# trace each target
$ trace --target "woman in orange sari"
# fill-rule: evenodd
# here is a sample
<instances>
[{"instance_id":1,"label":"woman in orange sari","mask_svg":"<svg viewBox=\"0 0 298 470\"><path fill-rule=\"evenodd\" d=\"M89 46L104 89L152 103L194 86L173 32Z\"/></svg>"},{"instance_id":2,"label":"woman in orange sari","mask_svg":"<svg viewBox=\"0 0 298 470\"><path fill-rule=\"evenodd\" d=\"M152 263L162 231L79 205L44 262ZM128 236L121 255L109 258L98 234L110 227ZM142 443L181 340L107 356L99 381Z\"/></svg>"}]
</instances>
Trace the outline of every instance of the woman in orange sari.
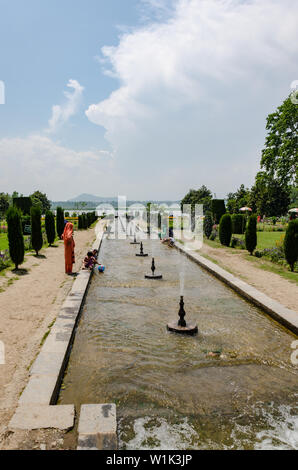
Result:
<instances>
[{"instance_id":1,"label":"woman in orange sari","mask_svg":"<svg viewBox=\"0 0 298 470\"><path fill-rule=\"evenodd\" d=\"M72 273L72 267L75 262L75 256L74 251L75 243L73 237L73 224L69 222L68 222L65 227L62 237L64 241L65 255L65 271L68 275Z\"/></svg>"}]
</instances>

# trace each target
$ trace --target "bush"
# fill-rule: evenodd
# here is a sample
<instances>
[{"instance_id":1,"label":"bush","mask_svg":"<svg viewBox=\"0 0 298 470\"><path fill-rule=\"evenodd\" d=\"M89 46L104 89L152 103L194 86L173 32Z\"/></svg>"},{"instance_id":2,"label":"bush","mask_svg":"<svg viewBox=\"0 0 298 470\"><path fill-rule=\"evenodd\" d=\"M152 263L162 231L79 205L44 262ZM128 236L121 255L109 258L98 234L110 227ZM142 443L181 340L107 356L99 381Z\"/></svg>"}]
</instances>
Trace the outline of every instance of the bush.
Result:
<instances>
[{"instance_id":1,"label":"bush","mask_svg":"<svg viewBox=\"0 0 298 470\"><path fill-rule=\"evenodd\" d=\"M3 250L5 251L0 251L0 272L8 267L9 267L10 263L9 250Z\"/></svg>"},{"instance_id":2,"label":"bush","mask_svg":"<svg viewBox=\"0 0 298 470\"><path fill-rule=\"evenodd\" d=\"M55 229L55 222L54 213L53 215L52 211L46 211L45 218L45 231L46 229L47 240L50 246L52 245L55 239L56 234Z\"/></svg>"},{"instance_id":3,"label":"bush","mask_svg":"<svg viewBox=\"0 0 298 470\"><path fill-rule=\"evenodd\" d=\"M290 221L287 228L284 240L284 249L285 257L289 265L292 272L294 271L294 267L296 262L297 262L298 256L298 219L297 219Z\"/></svg>"},{"instance_id":4,"label":"bush","mask_svg":"<svg viewBox=\"0 0 298 470\"><path fill-rule=\"evenodd\" d=\"M205 236L209 239L211 235L212 231L213 223L212 216L210 211L208 211L205 216L204 221L203 227Z\"/></svg>"},{"instance_id":5,"label":"bush","mask_svg":"<svg viewBox=\"0 0 298 470\"><path fill-rule=\"evenodd\" d=\"M245 249L245 246L244 241L238 238L234 237L232 237L231 243L231 247L234 248L238 248Z\"/></svg>"},{"instance_id":6,"label":"bush","mask_svg":"<svg viewBox=\"0 0 298 470\"><path fill-rule=\"evenodd\" d=\"M250 215L252 216L249 216L247 225L245 233L245 240L246 248L249 252L251 256L253 252L257 245L257 217L254 215Z\"/></svg>"},{"instance_id":7,"label":"bush","mask_svg":"<svg viewBox=\"0 0 298 470\"><path fill-rule=\"evenodd\" d=\"M212 230L212 232L209 238L209 240L213 241L215 240L217 236L217 232L214 230Z\"/></svg>"},{"instance_id":8,"label":"bush","mask_svg":"<svg viewBox=\"0 0 298 470\"><path fill-rule=\"evenodd\" d=\"M230 244L232 233L232 220L230 214L225 214L221 217L219 227L219 235L220 243L225 246L229 246Z\"/></svg>"},{"instance_id":9,"label":"bush","mask_svg":"<svg viewBox=\"0 0 298 470\"><path fill-rule=\"evenodd\" d=\"M211 204L212 212L212 216L215 223L219 223L219 220L220 222L222 216L226 213L226 210L224 200L214 199L213 199Z\"/></svg>"},{"instance_id":10,"label":"bush","mask_svg":"<svg viewBox=\"0 0 298 470\"><path fill-rule=\"evenodd\" d=\"M62 207L57 207L56 212L56 230L59 238L60 240L64 231L64 212Z\"/></svg>"},{"instance_id":11,"label":"bush","mask_svg":"<svg viewBox=\"0 0 298 470\"><path fill-rule=\"evenodd\" d=\"M23 263L24 259L24 240L22 231L21 218L21 212L17 207L13 206L8 209L6 216L7 221L8 225L8 235L9 249L10 257L14 264L16 269L18 269L18 266Z\"/></svg>"},{"instance_id":12,"label":"bush","mask_svg":"<svg viewBox=\"0 0 298 470\"><path fill-rule=\"evenodd\" d=\"M246 219L245 215L241 214L234 214L230 217L232 217L232 233L235 234L243 234L245 231Z\"/></svg>"},{"instance_id":13,"label":"bush","mask_svg":"<svg viewBox=\"0 0 298 470\"><path fill-rule=\"evenodd\" d=\"M41 225L41 210L39 206L32 206L30 211L31 215L31 241L32 247L35 251L37 256L39 252L43 245L43 241Z\"/></svg>"}]
</instances>

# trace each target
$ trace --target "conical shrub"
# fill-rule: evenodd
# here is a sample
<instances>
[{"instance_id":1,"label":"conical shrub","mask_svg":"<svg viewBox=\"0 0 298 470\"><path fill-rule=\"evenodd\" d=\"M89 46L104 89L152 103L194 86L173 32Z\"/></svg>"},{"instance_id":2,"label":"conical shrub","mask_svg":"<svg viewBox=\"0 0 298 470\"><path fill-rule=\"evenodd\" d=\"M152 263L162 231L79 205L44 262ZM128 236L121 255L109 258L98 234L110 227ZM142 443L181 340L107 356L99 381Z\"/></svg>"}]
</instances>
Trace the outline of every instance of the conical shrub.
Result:
<instances>
[{"instance_id":1,"label":"conical shrub","mask_svg":"<svg viewBox=\"0 0 298 470\"><path fill-rule=\"evenodd\" d=\"M56 228L57 234L60 240L64 230L64 212L62 208L61 207L57 207L56 212Z\"/></svg>"},{"instance_id":2,"label":"conical shrub","mask_svg":"<svg viewBox=\"0 0 298 470\"><path fill-rule=\"evenodd\" d=\"M220 243L225 246L229 246L230 244L232 233L232 220L230 214L225 214L221 217L219 227L219 235Z\"/></svg>"},{"instance_id":3,"label":"conical shrub","mask_svg":"<svg viewBox=\"0 0 298 470\"><path fill-rule=\"evenodd\" d=\"M286 232L284 242L284 247L285 257L289 265L292 272L294 271L294 266L298 259L298 219L296 219L289 222Z\"/></svg>"},{"instance_id":4,"label":"conical shrub","mask_svg":"<svg viewBox=\"0 0 298 470\"><path fill-rule=\"evenodd\" d=\"M21 219L21 211L14 206L13 206L8 209L6 214L6 218L8 226L8 237L9 249L10 257L14 264L16 269L18 269L19 265L23 263L24 259L24 254L25 250Z\"/></svg>"},{"instance_id":5,"label":"conical shrub","mask_svg":"<svg viewBox=\"0 0 298 470\"><path fill-rule=\"evenodd\" d=\"M32 206L30 210L31 220L31 243L33 248L36 252L37 256L38 254L41 249L43 245L43 241L41 223L41 210L39 206Z\"/></svg>"},{"instance_id":6,"label":"conical shrub","mask_svg":"<svg viewBox=\"0 0 298 470\"><path fill-rule=\"evenodd\" d=\"M54 215L52 211L47 211L45 215L45 227L47 238L50 247L54 242L56 234L55 229L55 220Z\"/></svg>"},{"instance_id":7,"label":"conical shrub","mask_svg":"<svg viewBox=\"0 0 298 470\"><path fill-rule=\"evenodd\" d=\"M208 240L212 232L213 222L213 221L212 217L211 212L207 211L205 216L203 226L205 236L206 236Z\"/></svg>"},{"instance_id":8,"label":"conical shrub","mask_svg":"<svg viewBox=\"0 0 298 470\"><path fill-rule=\"evenodd\" d=\"M248 219L247 226L245 232L245 241L247 252L248 250L251 256L252 254L255 249L257 245L257 218L255 215L251 215Z\"/></svg>"}]
</instances>

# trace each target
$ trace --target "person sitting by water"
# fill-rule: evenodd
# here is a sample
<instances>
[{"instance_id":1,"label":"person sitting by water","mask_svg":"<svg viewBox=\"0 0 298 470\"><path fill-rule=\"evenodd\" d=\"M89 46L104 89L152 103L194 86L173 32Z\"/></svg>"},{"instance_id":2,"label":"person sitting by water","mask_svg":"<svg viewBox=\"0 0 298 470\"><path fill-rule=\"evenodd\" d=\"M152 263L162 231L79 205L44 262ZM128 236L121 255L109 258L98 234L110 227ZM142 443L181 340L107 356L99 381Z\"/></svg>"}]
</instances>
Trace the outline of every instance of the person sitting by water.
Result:
<instances>
[{"instance_id":1,"label":"person sitting by water","mask_svg":"<svg viewBox=\"0 0 298 470\"><path fill-rule=\"evenodd\" d=\"M93 252L89 251L84 259L83 264L83 268L81 269L87 269L92 270L95 264L99 264L98 263L94 256L93 257Z\"/></svg>"},{"instance_id":2,"label":"person sitting by water","mask_svg":"<svg viewBox=\"0 0 298 470\"><path fill-rule=\"evenodd\" d=\"M175 243L175 239L172 237L166 237L164 238L160 241L164 244L166 244L170 247L173 247Z\"/></svg>"}]
</instances>

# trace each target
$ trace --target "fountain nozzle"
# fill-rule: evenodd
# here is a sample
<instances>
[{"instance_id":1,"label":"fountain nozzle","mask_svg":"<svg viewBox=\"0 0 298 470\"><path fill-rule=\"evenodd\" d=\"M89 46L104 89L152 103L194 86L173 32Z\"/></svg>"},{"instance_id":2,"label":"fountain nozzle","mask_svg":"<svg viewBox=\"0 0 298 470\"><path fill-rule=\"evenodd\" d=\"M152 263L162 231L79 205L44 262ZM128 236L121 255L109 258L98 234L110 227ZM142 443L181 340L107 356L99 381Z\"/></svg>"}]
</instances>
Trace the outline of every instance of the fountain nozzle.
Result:
<instances>
[{"instance_id":1,"label":"fountain nozzle","mask_svg":"<svg viewBox=\"0 0 298 470\"><path fill-rule=\"evenodd\" d=\"M182 296L180 296L180 308L178 314L180 318L178 321L178 326L182 327L186 327L186 322L184 318L186 314L184 308L184 297Z\"/></svg>"},{"instance_id":2,"label":"fountain nozzle","mask_svg":"<svg viewBox=\"0 0 298 470\"><path fill-rule=\"evenodd\" d=\"M186 335L194 335L198 333L198 329L197 325L191 324L187 324L185 320L185 315L186 315L184 307L184 297L182 294L180 297L180 301L179 306L180 304L179 313L178 311L179 318L178 322L172 322L167 324L167 329L172 332L178 333Z\"/></svg>"},{"instance_id":3,"label":"fountain nozzle","mask_svg":"<svg viewBox=\"0 0 298 470\"><path fill-rule=\"evenodd\" d=\"M145 253L144 254L143 248L143 244L141 241L140 248L140 253L138 254L136 254L136 256L141 257L146 257L149 255Z\"/></svg>"},{"instance_id":4,"label":"fountain nozzle","mask_svg":"<svg viewBox=\"0 0 298 470\"><path fill-rule=\"evenodd\" d=\"M155 274L156 267L155 264L155 260L153 256L152 259L151 270L152 274L146 274L145 277L147 279L162 279L162 275L160 274Z\"/></svg>"}]
</instances>

